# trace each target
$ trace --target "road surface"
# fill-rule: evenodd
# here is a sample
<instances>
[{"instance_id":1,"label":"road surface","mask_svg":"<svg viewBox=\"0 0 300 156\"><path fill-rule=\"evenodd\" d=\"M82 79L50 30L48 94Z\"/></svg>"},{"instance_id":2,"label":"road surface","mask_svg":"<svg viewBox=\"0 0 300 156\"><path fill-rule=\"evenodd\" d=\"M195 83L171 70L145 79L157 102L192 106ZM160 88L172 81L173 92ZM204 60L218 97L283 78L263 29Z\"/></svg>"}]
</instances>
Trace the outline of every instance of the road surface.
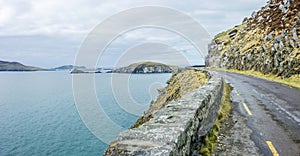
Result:
<instances>
[{"instance_id":1,"label":"road surface","mask_svg":"<svg viewBox=\"0 0 300 156\"><path fill-rule=\"evenodd\" d=\"M244 120L246 127L244 128L239 128L240 130L251 129L249 134L250 134L249 141L254 143L258 151L259 155L273 155L296 156L300 156L300 90L274 82L268 81L263 79L232 73L221 71L215 71L224 77L226 81L233 87L233 91L231 93L231 99L241 117L235 117L239 120ZM244 144L242 143L237 143L234 138L228 138L232 141L232 146L236 146L233 144ZM235 131L231 135L239 135L239 132ZM240 136L240 138L244 139L247 137ZM246 148L246 145L240 148Z\"/></svg>"}]
</instances>

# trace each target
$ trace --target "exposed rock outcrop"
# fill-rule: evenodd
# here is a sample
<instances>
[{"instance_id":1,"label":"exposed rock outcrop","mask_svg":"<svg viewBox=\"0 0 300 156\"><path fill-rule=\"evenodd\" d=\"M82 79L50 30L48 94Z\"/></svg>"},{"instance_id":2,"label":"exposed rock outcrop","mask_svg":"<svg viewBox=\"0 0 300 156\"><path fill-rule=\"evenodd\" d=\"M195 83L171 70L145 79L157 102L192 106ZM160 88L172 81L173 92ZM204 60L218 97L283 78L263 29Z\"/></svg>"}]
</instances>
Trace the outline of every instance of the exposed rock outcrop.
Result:
<instances>
[{"instance_id":1,"label":"exposed rock outcrop","mask_svg":"<svg viewBox=\"0 0 300 156\"><path fill-rule=\"evenodd\" d=\"M293 76L291 75L299 73L300 67L300 44L299 40L300 36L300 0L271 0L257 12L253 12L251 18L245 18L242 24L217 35L209 46L209 53L206 59L206 66L215 67L219 67L231 69L246 70L252 70L259 71L266 74L271 73L283 78Z\"/></svg>"}]
</instances>

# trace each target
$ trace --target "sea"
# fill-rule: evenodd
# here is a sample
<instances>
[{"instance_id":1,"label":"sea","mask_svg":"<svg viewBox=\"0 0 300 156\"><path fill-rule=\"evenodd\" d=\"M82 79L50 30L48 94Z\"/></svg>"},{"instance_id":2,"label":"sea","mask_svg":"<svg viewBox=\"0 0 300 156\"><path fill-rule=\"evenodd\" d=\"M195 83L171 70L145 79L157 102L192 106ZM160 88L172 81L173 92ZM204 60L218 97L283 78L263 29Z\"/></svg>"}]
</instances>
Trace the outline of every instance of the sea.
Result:
<instances>
[{"instance_id":1,"label":"sea","mask_svg":"<svg viewBox=\"0 0 300 156\"><path fill-rule=\"evenodd\" d=\"M74 81L71 74L65 71L50 72L0 72L0 156L12 155L15 156L34 156L53 155L57 156L64 155L79 156L92 155L102 155L104 151L108 146L109 141L101 139L107 136L118 136L119 131L113 130L99 130L98 136L94 134L82 119L77 107L75 95L73 91ZM94 88L99 104L104 111L107 118L116 125L124 130L129 128L138 119L142 112L136 113L122 107L127 104L130 105L133 101L147 108L152 100L154 100L158 95L157 89L164 87L171 74L132 74L129 76L125 74L101 73L94 75ZM119 77L127 77L120 84L117 82ZM125 94L115 94L119 91L129 91ZM105 120L97 124L108 125ZM108 138L113 140L114 138Z\"/></svg>"}]
</instances>

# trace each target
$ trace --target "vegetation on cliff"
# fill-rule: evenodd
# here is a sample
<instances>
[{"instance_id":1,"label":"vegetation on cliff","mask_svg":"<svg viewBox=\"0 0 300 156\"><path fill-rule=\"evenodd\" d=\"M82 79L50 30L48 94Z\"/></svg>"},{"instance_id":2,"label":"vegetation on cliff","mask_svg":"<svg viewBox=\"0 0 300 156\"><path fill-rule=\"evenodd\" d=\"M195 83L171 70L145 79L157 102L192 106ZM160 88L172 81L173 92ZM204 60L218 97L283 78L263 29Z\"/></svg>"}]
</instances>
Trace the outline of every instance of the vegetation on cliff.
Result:
<instances>
[{"instance_id":1,"label":"vegetation on cliff","mask_svg":"<svg viewBox=\"0 0 300 156\"><path fill-rule=\"evenodd\" d=\"M242 24L216 35L210 46L209 54L206 59L206 65L212 67L218 67L230 69L245 70L251 70L260 72L264 74L272 74L284 78L290 77L299 73L300 67L300 10L299 12L300 5L300 1L296 0L271 0L257 12L253 12L251 18L245 18Z\"/></svg>"},{"instance_id":2,"label":"vegetation on cliff","mask_svg":"<svg viewBox=\"0 0 300 156\"><path fill-rule=\"evenodd\" d=\"M201 71L189 70L184 70L186 71L175 73L167 82L168 86L161 90L159 95L155 102L151 102L150 108L146 111L142 117L137 120L137 122L130 128L135 128L144 123L150 120L151 118L152 113L164 107L167 102L178 99L179 98L185 93L189 91L191 91L206 83L208 80L205 73Z\"/></svg>"}]
</instances>

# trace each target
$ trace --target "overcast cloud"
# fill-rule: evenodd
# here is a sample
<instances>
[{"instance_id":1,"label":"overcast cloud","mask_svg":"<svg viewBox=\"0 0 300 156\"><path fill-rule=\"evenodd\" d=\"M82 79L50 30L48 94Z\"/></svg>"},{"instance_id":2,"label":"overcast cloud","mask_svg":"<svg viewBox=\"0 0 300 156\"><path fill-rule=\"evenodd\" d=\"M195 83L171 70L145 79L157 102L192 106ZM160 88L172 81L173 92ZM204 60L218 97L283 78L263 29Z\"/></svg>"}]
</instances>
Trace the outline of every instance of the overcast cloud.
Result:
<instances>
[{"instance_id":1,"label":"overcast cloud","mask_svg":"<svg viewBox=\"0 0 300 156\"><path fill-rule=\"evenodd\" d=\"M50 67L68 64L73 64L77 51L85 37L95 26L105 19L119 12L130 8L150 5L167 7L176 9L185 13L196 19L212 36L233 26L241 23L244 17L250 16L253 11L259 9L265 4L267 0L230 0L226 1L222 0L188 0L184 1L156 0L149 1L147 0L87 0L53 0L49 1L35 0L0 0L0 60L19 61L25 64L46 67ZM158 42L177 48L184 49L187 45L180 45L182 39L172 36L169 31L164 33L160 31L148 29L149 30L136 30L123 35L109 48L102 65L110 66L110 60L116 58L125 48L149 42ZM193 63L197 64L197 58L195 58ZM187 49L184 53L189 53Z\"/></svg>"}]
</instances>

